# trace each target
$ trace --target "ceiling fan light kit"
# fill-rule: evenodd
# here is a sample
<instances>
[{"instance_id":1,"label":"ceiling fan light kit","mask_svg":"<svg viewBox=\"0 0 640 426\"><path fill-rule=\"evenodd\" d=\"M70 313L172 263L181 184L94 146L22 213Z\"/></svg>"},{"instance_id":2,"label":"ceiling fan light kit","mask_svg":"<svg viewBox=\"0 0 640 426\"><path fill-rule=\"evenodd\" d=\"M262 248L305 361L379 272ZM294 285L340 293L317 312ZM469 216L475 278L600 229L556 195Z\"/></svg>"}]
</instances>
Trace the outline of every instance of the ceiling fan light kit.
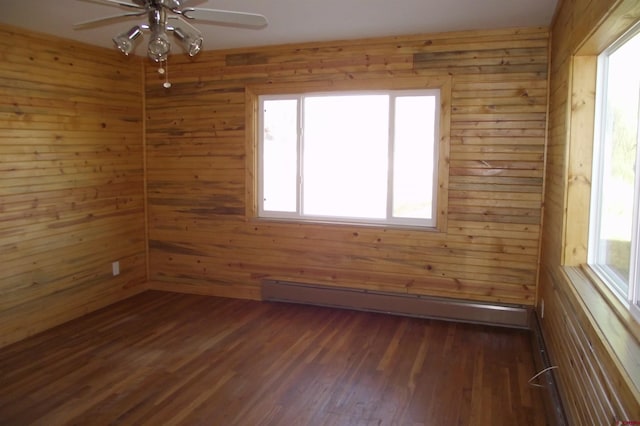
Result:
<instances>
[{"instance_id":1,"label":"ceiling fan light kit","mask_svg":"<svg viewBox=\"0 0 640 426\"><path fill-rule=\"evenodd\" d=\"M196 20L208 23L248 28L264 28L267 24L267 19L262 15L250 13L191 7L183 9L183 4L193 0L131 0L131 2L123 0L82 0L136 11L91 20L75 24L75 29L86 28L124 17L147 15L148 23L139 24L124 32L113 37L113 41L116 48L125 55L129 55L133 53L144 32L148 30L151 34L147 47L147 55L153 61L158 63L167 61L171 47L170 37L167 33L172 33L174 39L185 51L190 56L195 56L202 50L203 42L203 36L197 29L186 20ZM171 87L167 80L164 86ZM162 74L164 70L161 66Z\"/></svg>"}]
</instances>

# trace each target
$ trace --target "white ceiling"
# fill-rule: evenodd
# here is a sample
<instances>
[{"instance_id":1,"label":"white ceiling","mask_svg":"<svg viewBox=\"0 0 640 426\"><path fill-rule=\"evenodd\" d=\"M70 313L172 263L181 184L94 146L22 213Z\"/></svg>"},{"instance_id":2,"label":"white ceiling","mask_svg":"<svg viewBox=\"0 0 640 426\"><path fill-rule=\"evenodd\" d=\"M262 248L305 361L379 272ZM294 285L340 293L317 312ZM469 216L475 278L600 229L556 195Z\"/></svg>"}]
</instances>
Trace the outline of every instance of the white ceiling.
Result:
<instances>
[{"instance_id":1,"label":"white ceiling","mask_svg":"<svg viewBox=\"0 0 640 426\"><path fill-rule=\"evenodd\" d=\"M264 14L269 19L269 25L262 29L237 28L194 22L204 35L204 50L321 41L479 29L493 29L530 26L549 26L558 0L213 0L201 1L193 0L193 6ZM112 37L144 19L128 18L90 29L74 30L71 26L77 22L126 12L131 10L79 0L0 0L0 22L41 32L77 40L104 47L112 47Z\"/></svg>"}]
</instances>

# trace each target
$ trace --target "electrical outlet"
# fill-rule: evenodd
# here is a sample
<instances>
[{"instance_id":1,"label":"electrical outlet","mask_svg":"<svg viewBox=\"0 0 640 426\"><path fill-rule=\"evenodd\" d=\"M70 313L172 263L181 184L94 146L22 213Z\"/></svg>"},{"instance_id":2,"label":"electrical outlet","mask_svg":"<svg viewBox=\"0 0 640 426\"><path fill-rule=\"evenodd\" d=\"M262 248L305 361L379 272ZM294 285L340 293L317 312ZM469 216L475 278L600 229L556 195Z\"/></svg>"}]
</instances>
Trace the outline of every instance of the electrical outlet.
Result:
<instances>
[{"instance_id":1,"label":"electrical outlet","mask_svg":"<svg viewBox=\"0 0 640 426\"><path fill-rule=\"evenodd\" d=\"M112 270L113 276L116 276L120 274L120 268L119 261L116 261L112 263Z\"/></svg>"},{"instance_id":2,"label":"electrical outlet","mask_svg":"<svg viewBox=\"0 0 640 426\"><path fill-rule=\"evenodd\" d=\"M540 315L541 319L544 318L544 310L545 308L544 299L541 299L540 308Z\"/></svg>"}]
</instances>

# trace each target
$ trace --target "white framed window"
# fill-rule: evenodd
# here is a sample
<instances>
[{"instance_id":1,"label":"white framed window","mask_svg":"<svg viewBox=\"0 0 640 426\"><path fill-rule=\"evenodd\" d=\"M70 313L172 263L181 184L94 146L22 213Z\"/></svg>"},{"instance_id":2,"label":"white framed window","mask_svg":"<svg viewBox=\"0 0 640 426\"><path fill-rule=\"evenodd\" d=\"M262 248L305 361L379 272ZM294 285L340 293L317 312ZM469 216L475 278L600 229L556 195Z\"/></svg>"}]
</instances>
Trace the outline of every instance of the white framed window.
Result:
<instances>
[{"instance_id":1,"label":"white framed window","mask_svg":"<svg viewBox=\"0 0 640 426\"><path fill-rule=\"evenodd\" d=\"M613 44L598 57L598 63L592 185L588 263L614 292L630 309L636 318L640 320L640 157L640 72L640 24Z\"/></svg>"},{"instance_id":2,"label":"white framed window","mask_svg":"<svg viewBox=\"0 0 640 426\"><path fill-rule=\"evenodd\" d=\"M440 90L436 89L322 92L284 95L263 95L258 97L258 216L263 217L315 221L436 227L440 106Z\"/></svg>"}]
</instances>

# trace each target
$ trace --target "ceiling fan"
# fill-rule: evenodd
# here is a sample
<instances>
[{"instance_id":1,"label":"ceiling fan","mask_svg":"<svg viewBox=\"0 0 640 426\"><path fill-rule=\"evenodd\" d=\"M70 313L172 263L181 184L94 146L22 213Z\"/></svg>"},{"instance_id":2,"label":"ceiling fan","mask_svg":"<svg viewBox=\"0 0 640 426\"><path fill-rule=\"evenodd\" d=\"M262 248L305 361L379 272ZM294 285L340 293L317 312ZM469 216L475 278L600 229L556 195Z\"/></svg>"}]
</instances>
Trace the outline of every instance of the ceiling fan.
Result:
<instances>
[{"instance_id":1,"label":"ceiling fan","mask_svg":"<svg viewBox=\"0 0 640 426\"><path fill-rule=\"evenodd\" d=\"M102 4L129 9L128 12L81 22L74 24L75 29L87 28L121 18L147 15L147 22L135 26L125 32L114 37L113 41L117 49L127 56L134 51L137 41L144 31L149 31L151 35L147 50L149 58L156 62L162 62L167 60L171 46L168 33L172 33L175 39L191 57L199 53L202 48L203 38L201 33L188 21L194 20L221 25L250 28L262 28L268 24L267 20L263 15L250 13L193 7L185 7L186 4L200 2L197 0L81 0L89 2Z\"/></svg>"}]
</instances>

